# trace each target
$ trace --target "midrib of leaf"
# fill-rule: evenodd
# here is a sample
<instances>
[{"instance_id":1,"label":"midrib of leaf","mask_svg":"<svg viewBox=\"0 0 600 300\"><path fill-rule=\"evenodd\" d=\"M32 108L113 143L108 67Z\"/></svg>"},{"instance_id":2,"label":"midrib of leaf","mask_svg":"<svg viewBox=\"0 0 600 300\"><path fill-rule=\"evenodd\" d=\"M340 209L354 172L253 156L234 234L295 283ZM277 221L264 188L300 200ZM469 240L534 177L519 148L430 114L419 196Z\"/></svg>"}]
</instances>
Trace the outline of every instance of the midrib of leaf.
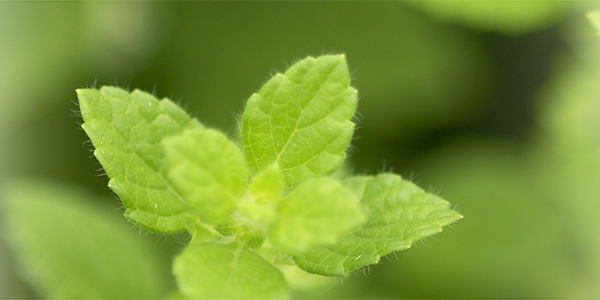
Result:
<instances>
[{"instance_id":1,"label":"midrib of leaf","mask_svg":"<svg viewBox=\"0 0 600 300\"><path fill-rule=\"evenodd\" d=\"M290 142L297 133L299 129L298 128L298 124L307 106L309 106L314 100L316 96L322 88L338 65L334 65L336 66L332 67L328 74L320 84L320 87L314 93L311 98L303 108L301 105L301 111L295 121L294 129L292 133L285 143L280 152L278 152L275 162L276 163L278 162L281 156L285 151ZM302 128L303 129L312 125L323 119L319 119L313 123ZM272 130L274 126L270 126L271 136L273 136ZM269 112L269 120L271 125L272 118ZM286 77L287 80L295 84L293 81ZM292 168L282 168L282 170L288 170ZM331 112L323 117L325 118L331 114ZM282 86L280 85L276 88L278 89ZM342 101L337 105L341 105ZM305 165L308 161L304 163ZM285 77L285 74L282 75Z\"/></svg>"}]
</instances>

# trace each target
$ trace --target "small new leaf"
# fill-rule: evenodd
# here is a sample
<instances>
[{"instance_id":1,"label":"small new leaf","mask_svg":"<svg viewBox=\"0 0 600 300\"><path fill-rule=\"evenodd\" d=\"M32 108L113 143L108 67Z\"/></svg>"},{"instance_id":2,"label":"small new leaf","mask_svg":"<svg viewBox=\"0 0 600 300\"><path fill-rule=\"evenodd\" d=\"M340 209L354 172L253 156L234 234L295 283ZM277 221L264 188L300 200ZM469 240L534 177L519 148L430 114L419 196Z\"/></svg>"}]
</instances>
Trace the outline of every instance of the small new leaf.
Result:
<instances>
[{"instance_id":1,"label":"small new leaf","mask_svg":"<svg viewBox=\"0 0 600 300\"><path fill-rule=\"evenodd\" d=\"M168 99L159 100L150 94L135 89L131 94L119 88L104 86L101 90L89 89L78 89L77 93L82 116L85 123L82 126L95 148L94 154L110 178L109 186L121 199L126 209L125 216L134 223L146 229L165 233L180 231L186 228L186 208L182 198L168 181L161 167L164 154L161 142L165 137L181 134L185 128L203 128L199 122L191 118L181 109Z\"/></svg>"},{"instance_id":2,"label":"small new leaf","mask_svg":"<svg viewBox=\"0 0 600 300\"><path fill-rule=\"evenodd\" d=\"M322 178L310 179L301 184L294 190L280 200L276 209L278 216L269 230L268 235L272 243L282 252L295 255L304 253L317 246L329 245L335 243L340 236L357 227L365 220L357 197L338 181L327 177Z\"/></svg>"},{"instance_id":3,"label":"small new leaf","mask_svg":"<svg viewBox=\"0 0 600 300\"><path fill-rule=\"evenodd\" d=\"M175 258L173 265L173 273L177 280L179 291L183 296L193 299L278 299L289 298L285 279L279 270L256 253L242 249L237 245L229 245L213 243L204 243L189 245L180 255Z\"/></svg>"},{"instance_id":4,"label":"small new leaf","mask_svg":"<svg viewBox=\"0 0 600 300\"><path fill-rule=\"evenodd\" d=\"M414 242L440 232L442 227L462 218L461 215L449 208L449 203L432 194L426 193L411 182L403 181L400 176L392 174L382 174L375 177L352 177L346 180L346 184L353 186L355 191L362 195L361 203L366 207L367 221L360 229L347 234L341 237L338 242L332 245L314 248L303 255L296 256L295 261L299 267L311 273L329 276L347 276L349 272L368 265L377 263L381 257L393 252L409 248ZM355 187L363 187L363 192Z\"/></svg>"},{"instance_id":5,"label":"small new leaf","mask_svg":"<svg viewBox=\"0 0 600 300\"><path fill-rule=\"evenodd\" d=\"M280 198L285 188L280 169L275 163L265 169L254 177L247 188L247 195L238 207L238 211L244 216L258 223L269 224L273 219L275 204Z\"/></svg>"},{"instance_id":6,"label":"small new leaf","mask_svg":"<svg viewBox=\"0 0 600 300\"><path fill-rule=\"evenodd\" d=\"M346 156L345 152L351 140L355 125L352 121L357 105L357 91L351 87L348 70L344 55L328 55L315 58L309 57L298 62L292 66L283 74L278 73L265 84L258 93L251 96L246 104L242 120L242 135L246 159L251 172L255 174L275 163L280 166L286 186L291 187L296 186L308 178L329 175L340 167Z\"/></svg>"},{"instance_id":7,"label":"small new leaf","mask_svg":"<svg viewBox=\"0 0 600 300\"><path fill-rule=\"evenodd\" d=\"M277 164L275 164L266 168L260 173L256 175L248 186L248 195L259 203L268 204L274 203L280 198L282 193L284 190L284 183L281 174L281 170Z\"/></svg>"},{"instance_id":8,"label":"small new leaf","mask_svg":"<svg viewBox=\"0 0 600 300\"><path fill-rule=\"evenodd\" d=\"M163 142L165 147L166 171L169 181L176 191L183 199L195 216L199 217L201 221L215 225L223 224L232 213L238 201L242 196L247 183L248 175L243 156L237 146L222 133L216 130L196 128L184 131L182 135L166 138Z\"/></svg>"}]
</instances>

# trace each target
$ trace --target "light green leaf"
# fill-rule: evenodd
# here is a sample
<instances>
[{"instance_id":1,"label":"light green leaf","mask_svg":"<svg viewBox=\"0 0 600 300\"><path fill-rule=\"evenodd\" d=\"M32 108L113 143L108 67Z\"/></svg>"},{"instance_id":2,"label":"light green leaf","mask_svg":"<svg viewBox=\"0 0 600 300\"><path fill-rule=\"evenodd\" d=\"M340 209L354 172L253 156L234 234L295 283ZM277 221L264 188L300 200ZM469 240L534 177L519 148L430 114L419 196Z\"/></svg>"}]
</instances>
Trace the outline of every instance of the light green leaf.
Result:
<instances>
[{"instance_id":1,"label":"light green leaf","mask_svg":"<svg viewBox=\"0 0 600 300\"><path fill-rule=\"evenodd\" d=\"M285 279L280 271L256 253L243 249L236 245L228 245L213 243L204 243L189 245L180 255L175 258L173 265L173 271L178 284L180 293L189 298L204 299L274 299L289 298Z\"/></svg>"},{"instance_id":2,"label":"light green leaf","mask_svg":"<svg viewBox=\"0 0 600 300\"><path fill-rule=\"evenodd\" d=\"M184 131L182 135L166 138L164 141L167 169L166 173L171 184L189 206L195 215L199 217L201 221L211 224L218 225L226 221L233 211L237 203L242 196L248 179L248 174L243 156L239 148L222 133L216 130L196 128Z\"/></svg>"},{"instance_id":3,"label":"light green leaf","mask_svg":"<svg viewBox=\"0 0 600 300\"><path fill-rule=\"evenodd\" d=\"M248 186L248 195L260 203L268 204L273 203L281 197L281 195L285 188L281 173L281 170L277 164L275 164L266 168L260 173L256 175Z\"/></svg>"},{"instance_id":4,"label":"light green leaf","mask_svg":"<svg viewBox=\"0 0 600 300\"><path fill-rule=\"evenodd\" d=\"M285 188L280 168L275 163L265 169L254 177L248 186L247 191L248 197L245 197L238 207L239 212L244 216L256 222L265 224L273 221L275 204L280 198Z\"/></svg>"},{"instance_id":5,"label":"light green leaf","mask_svg":"<svg viewBox=\"0 0 600 300\"><path fill-rule=\"evenodd\" d=\"M367 209L367 222L359 229L341 237L339 241L333 245L315 248L304 255L294 257L295 261L300 268L312 273L329 276L347 276L349 272L368 265L377 263L381 257L393 252L409 248L414 242L440 232L442 227L462 218L460 214L450 209L446 201L432 194L426 193L414 184L410 182L402 180L400 176L392 174L382 174L376 177L356 177L347 179L345 184L364 186L364 191L358 191L362 196L361 202Z\"/></svg>"},{"instance_id":6,"label":"light green leaf","mask_svg":"<svg viewBox=\"0 0 600 300\"><path fill-rule=\"evenodd\" d=\"M309 57L298 62L292 66L283 74L278 73L265 84L258 93L251 96L246 104L243 116L242 133L245 155L251 172L255 174L276 162L281 168L286 186L294 186L309 178L330 174L340 167L346 156L345 152L350 142L355 125L352 121L357 105L357 91L351 87L348 70L344 55L329 55L316 58Z\"/></svg>"},{"instance_id":7,"label":"light green leaf","mask_svg":"<svg viewBox=\"0 0 600 300\"><path fill-rule=\"evenodd\" d=\"M137 90L131 93L115 87L103 87L100 91L92 89L78 89L77 93L84 123L82 127L90 138L95 148L94 154L110 178L109 186L121 199L126 209L125 216L134 223L149 230L164 232L175 232L185 229L185 206L181 197L168 182L166 176L161 170L161 163L164 157L161 141L166 137L179 134L186 128L201 128L200 123L192 119L181 109L168 99L159 100L147 93Z\"/></svg>"},{"instance_id":8,"label":"light green leaf","mask_svg":"<svg viewBox=\"0 0 600 300\"><path fill-rule=\"evenodd\" d=\"M278 216L267 233L273 245L283 252L290 254L301 254L317 246L334 244L340 236L361 225L364 219L358 198L339 182L327 177L310 179L301 184L294 190L280 200L276 209Z\"/></svg>"},{"instance_id":9,"label":"light green leaf","mask_svg":"<svg viewBox=\"0 0 600 300\"><path fill-rule=\"evenodd\" d=\"M98 199L78 190L73 186L66 186L59 182L44 180L7 180L3 183L1 198L4 226L4 234L16 257L21 273L36 293L37 297L52 299L89 299L160 298L174 285L169 275L169 255L161 256L153 239L149 236L140 236L138 230L131 228L130 224L115 212L115 207L113 199Z\"/></svg>"}]
</instances>

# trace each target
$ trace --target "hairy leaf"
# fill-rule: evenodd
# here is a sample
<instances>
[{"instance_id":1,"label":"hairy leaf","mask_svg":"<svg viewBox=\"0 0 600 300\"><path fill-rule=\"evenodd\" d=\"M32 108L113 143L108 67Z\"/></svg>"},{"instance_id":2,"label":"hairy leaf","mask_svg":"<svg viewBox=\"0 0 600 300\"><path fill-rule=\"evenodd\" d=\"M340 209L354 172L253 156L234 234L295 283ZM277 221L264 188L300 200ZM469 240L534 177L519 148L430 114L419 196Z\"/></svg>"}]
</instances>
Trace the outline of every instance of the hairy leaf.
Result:
<instances>
[{"instance_id":1,"label":"hairy leaf","mask_svg":"<svg viewBox=\"0 0 600 300\"><path fill-rule=\"evenodd\" d=\"M228 245L213 243L202 243L189 245L180 255L175 258L173 266L173 271L178 283L180 293L186 297L200 299L275 299L288 298L286 283L282 273L259 255L253 252L241 249L238 245Z\"/></svg>"},{"instance_id":2,"label":"hairy leaf","mask_svg":"<svg viewBox=\"0 0 600 300\"><path fill-rule=\"evenodd\" d=\"M357 227L363 222L364 218L358 198L339 182L327 177L314 179L310 179L301 184L294 190L279 201L276 211L279 215L269 230L268 234L273 244L283 252L291 254L301 254L316 246L334 244L340 236Z\"/></svg>"},{"instance_id":3,"label":"hairy leaf","mask_svg":"<svg viewBox=\"0 0 600 300\"><path fill-rule=\"evenodd\" d=\"M126 209L125 216L134 223L149 230L164 232L175 232L185 229L185 207L182 197L172 187L161 168L161 164L164 154L161 142L165 137L180 134L185 128L201 128L200 123L192 119L181 109L168 99L159 100L150 94L137 90L131 93L115 87L102 87L102 90L86 89L78 89L77 92L82 116L84 121L83 128L91 140L95 148L94 154L110 178L109 186L121 199Z\"/></svg>"},{"instance_id":4,"label":"hairy leaf","mask_svg":"<svg viewBox=\"0 0 600 300\"><path fill-rule=\"evenodd\" d=\"M342 236L338 242L332 245L315 248L300 256L296 256L295 260L299 267L312 273L330 276L347 276L349 272L368 265L377 263L381 257L393 252L409 248L414 242L442 231L442 227L462 218L460 214L450 209L448 203L435 195L427 193L411 182L403 181L400 176L392 174L382 174L375 177L352 177L345 181L347 185L354 186L354 191L363 196L361 202L366 209L367 221L360 229ZM357 187L364 187L361 192Z\"/></svg>"},{"instance_id":5,"label":"hairy leaf","mask_svg":"<svg viewBox=\"0 0 600 300\"><path fill-rule=\"evenodd\" d=\"M281 168L286 186L295 186L308 178L330 174L340 167L346 156L345 152L350 142L355 125L352 121L357 105L357 91L351 87L348 70L344 55L328 55L315 58L309 57L298 62L292 66L283 74L278 73L265 84L258 93L251 96L247 102L243 115L242 133L245 155L251 172L255 174L274 163L278 164Z\"/></svg>"},{"instance_id":6,"label":"hairy leaf","mask_svg":"<svg viewBox=\"0 0 600 300\"><path fill-rule=\"evenodd\" d=\"M217 225L226 221L233 211L237 203L242 196L248 179L248 174L243 156L238 147L222 133L216 130L196 128L184 131L181 135L164 139L166 161L168 166L166 171L170 183L189 206L192 211L203 221L207 223Z\"/></svg>"}]
</instances>

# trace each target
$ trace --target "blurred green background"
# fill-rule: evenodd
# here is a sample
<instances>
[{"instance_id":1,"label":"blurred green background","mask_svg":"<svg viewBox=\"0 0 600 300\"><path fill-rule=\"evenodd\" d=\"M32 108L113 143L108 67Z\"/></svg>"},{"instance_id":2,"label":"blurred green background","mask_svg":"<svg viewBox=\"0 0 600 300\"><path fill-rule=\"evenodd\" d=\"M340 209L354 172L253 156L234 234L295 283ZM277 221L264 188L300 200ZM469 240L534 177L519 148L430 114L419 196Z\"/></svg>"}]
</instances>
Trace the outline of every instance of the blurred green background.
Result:
<instances>
[{"instance_id":1,"label":"blurred green background","mask_svg":"<svg viewBox=\"0 0 600 300\"><path fill-rule=\"evenodd\" d=\"M443 232L345 279L298 279L293 282L295 298L600 298L600 39L585 14L600 7L597 2L445 2L0 2L0 249L0 298L57 297L75 295L84 297L157 298L175 287L168 270L172 257L185 244L185 236L159 236L143 233L122 219L119 201L111 193L78 123L75 88L108 85L143 89L175 100L205 124L236 135L236 121L246 99L274 73L309 55L346 53L354 86L359 92L359 125L350 158L355 173L373 173L392 170L448 200L465 218ZM92 278L60 279L85 269ZM86 281L108 288L91 293ZM110 272L98 270L110 265L121 265ZM58 285L65 294L54 291Z\"/></svg>"}]
</instances>

